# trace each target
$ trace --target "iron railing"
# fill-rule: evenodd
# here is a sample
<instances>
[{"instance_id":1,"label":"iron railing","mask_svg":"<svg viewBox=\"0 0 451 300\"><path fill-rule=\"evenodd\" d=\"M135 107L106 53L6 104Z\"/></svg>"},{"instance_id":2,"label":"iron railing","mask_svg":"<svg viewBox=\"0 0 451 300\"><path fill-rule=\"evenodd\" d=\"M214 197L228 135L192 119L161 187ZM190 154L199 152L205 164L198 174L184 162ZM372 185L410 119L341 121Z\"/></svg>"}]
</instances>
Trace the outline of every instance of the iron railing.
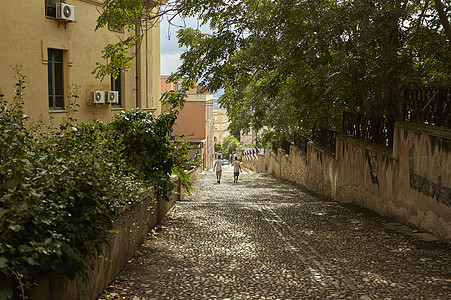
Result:
<instances>
[{"instance_id":1,"label":"iron railing","mask_svg":"<svg viewBox=\"0 0 451 300\"><path fill-rule=\"evenodd\" d=\"M310 139L307 138L300 134L295 132L294 135L294 145L301 149L305 152L307 152L307 146Z\"/></svg>"},{"instance_id":2,"label":"iron railing","mask_svg":"<svg viewBox=\"0 0 451 300\"><path fill-rule=\"evenodd\" d=\"M427 88L422 88L407 90L404 93L403 114L403 118L405 121L420 122L432 125L451 127L451 114L450 110L451 102L451 87L425 87Z\"/></svg>"},{"instance_id":3,"label":"iron railing","mask_svg":"<svg viewBox=\"0 0 451 300\"><path fill-rule=\"evenodd\" d=\"M290 154L291 141L290 143L289 141L285 139L283 140L282 140L281 144L281 148L283 149L286 154Z\"/></svg>"},{"instance_id":4,"label":"iron railing","mask_svg":"<svg viewBox=\"0 0 451 300\"><path fill-rule=\"evenodd\" d=\"M383 117L370 118L362 114L358 114L349 112L343 112L343 133L350 136L364 140L367 140L379 145L387 147L393 147L394 128L395 120L389 120Z\"/></svg>"},{"instance_id":5,"label":"iron railing","mask_svg":"<svg viewBox=\"0 0 451 300\"><path fill-rule=\"evenodd\" d=\"M313 142L320 145L328 148L329 149L333 152L335 152L336 148L336 138L337 132L336 132L332 130L321 127L317 127L319 128L314 128L312 132L312 138Z\"/></svg>"}]
</instances>

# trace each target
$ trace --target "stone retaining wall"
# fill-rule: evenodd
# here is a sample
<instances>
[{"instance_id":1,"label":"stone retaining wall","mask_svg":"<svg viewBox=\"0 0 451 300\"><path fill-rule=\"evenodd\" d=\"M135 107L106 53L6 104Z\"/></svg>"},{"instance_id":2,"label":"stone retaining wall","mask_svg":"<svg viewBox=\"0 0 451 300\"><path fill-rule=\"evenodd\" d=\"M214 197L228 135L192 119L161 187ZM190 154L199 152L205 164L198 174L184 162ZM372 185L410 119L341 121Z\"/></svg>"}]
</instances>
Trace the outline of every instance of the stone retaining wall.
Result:
<instances>
[{"instance_id":1,"label":"stone retaining wall","mask_svg":"<svg viewBox=\"0 0 451 300\"><path fill-rule=\"evenodd\" d=\"M154 192L149 192L149 196L133 206L124 208L113 228L117 233L112 234L109 244L104 246L103 257L92 259L94 269L89 271L87 285L79 280L71 281L61 273L56 272L48 278L42 279L31 295L30 300L55 300L96 299L97 297L119 273L140 247L152 228L156 227L163 219L177 201L183 199L185 191L181 187L180 181L177 176L173 176L174 189L171 193L171 201L166 201L158 198ZM201 170L198 168L189 172L190 180L194 181Z\"/></svg>"},{"instance_id":2,"label":"stone retaining wall","mask_svg":"<svg viewBox=\"0 0 451 300\"><path fill-rule=\"evenodd\" d=\"M449 129L405 122L397 122L395 128L394 145L393 149L378 146L343 135L337 137L335 154L310 142L306 152L292 145L288 156L280 149L276 152L244 157L243 162L256 171L270 174L278 178L285 179L301 184L316 192L344 203L354 203L371 209L383 215L390 216L401 222L426 230L442 238L451 238L451 130Z\"/></svg>"}]
</instances>

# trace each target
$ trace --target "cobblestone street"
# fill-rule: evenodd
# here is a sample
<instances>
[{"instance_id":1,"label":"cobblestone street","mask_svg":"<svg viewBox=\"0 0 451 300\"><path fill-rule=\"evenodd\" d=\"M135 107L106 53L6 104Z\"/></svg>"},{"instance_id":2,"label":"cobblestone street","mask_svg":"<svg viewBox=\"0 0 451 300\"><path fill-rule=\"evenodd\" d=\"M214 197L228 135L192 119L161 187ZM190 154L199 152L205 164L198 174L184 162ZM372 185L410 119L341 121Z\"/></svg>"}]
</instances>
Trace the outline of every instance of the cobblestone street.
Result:
<instances>
[{"instance_id":1,"label":"cobblestone street","mask_svg":"<svg viewBox=\"0 0 451 300\"><path fill-rule=\"evenodd\" d=\"M240 175L239 184L234 184L231 166L225 166L222 183L217 185L213 171L203 171L194 184L194 191L182 201L177 203L166 219L144 244L139 256L132 260L99 299L360 299L451 299L451 250L449 244L437 240L427 234L416 231L370 211L351 204L342 204L319 197L299 186L277 180L268 176L245 171Z\"/></svg>"}]
</instances>

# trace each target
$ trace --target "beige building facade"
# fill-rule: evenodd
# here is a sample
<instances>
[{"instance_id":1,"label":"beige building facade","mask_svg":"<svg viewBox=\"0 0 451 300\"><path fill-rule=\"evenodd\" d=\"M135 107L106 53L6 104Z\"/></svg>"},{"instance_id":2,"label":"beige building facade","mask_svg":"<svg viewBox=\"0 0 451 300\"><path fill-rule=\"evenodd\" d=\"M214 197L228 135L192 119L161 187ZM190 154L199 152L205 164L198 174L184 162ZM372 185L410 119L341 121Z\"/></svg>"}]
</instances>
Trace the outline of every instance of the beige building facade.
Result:
<instances>
[{"instance_id":1,"label":"beige building facade","mask_svg":"<svg viewBox=\"0 0 451 300\"><path fill-rule=\"evenodd\" d=\"M213 116L213 95L207 92L203 92L201 88L196 86L195 88L188 91L188 97L175 123L173 134L184 134L189 141L197 147L193 151L192 155L202 160L204 169L208 169L212 168L214 159L214 139ZM168 76L161 76L161 88L162 92L173 91L177 91L177 84L173 83L166 83ZM161 107L163 112L168 109L164 106Z\"/></svg>"},{"instance_id":2,"label":"beige building facade","mask_svg":"<svg viewBox=\"0 0 451 300\"><path fill-rule=\"evenodd\" d=\"M240 136L240 140L243 144L248 145L254 145L256 144L257 134L254 130L251 129L248 133L241 132Z\"/></svg>"},{"instance_id":3,"label":"beige building facade","mask_svg":"<svg viewBox=\"0 0 451 300\"><path fill-rule=\"evenodd\" d=\"M79 97L77 102L79 106L74 117L80 121L88 121L95 118L107 122L116 114L123 110L139 107L155 114L159 114L161 110L159 99L161 94L160 85L160 28L155 27L148 31L139 47L132 67L127 70L122 70L117 80L108 76L101 81L92 74L97 62L104 62L101 57L102 51L107 44L113 44L135 33L113 31L105 28L95 31L97 19L102 8L102 0L69 0L61 4L59 0L28 0L26 1L0 1L0 38L2 45L0 60L0 86L7 100L11 100L14 95L13 89L16 81L11 65L21 65L21 73L27 76L24 103L25 113L33 119L41 119L46 123L52 116L57 123L64 117L73 87L78 86L76 93ZM115 103L98 103L110 100Z\"/></svg>"},{"instance_id":4,"label":"beige building facade","mask_svg":"<svg viewBox=\"0 0 451 300\"><path fill-rule=\"evenodd\" d=\"M214 127L214 142L220 144L222 144L226 136L230 135L229 128L228 128L230 123L227 115L227 111L226 110L222 108L217 108L219 109L214 109L213 113Z\"/></svg>"}]
</instances>

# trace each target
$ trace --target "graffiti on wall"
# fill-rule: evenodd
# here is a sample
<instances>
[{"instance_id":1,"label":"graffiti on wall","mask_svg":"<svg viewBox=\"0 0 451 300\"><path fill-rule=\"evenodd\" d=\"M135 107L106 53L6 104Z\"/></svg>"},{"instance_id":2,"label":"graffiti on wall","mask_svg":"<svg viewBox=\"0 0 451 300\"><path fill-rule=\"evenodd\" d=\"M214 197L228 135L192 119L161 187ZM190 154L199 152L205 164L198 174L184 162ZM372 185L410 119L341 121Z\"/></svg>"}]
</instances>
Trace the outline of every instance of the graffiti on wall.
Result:
<instances>
[{"instance_id":1,"label":"graffiti on wall","mask_svg":"<svg viewBox=\"0 0 451 300\"><path fill-rule=\"evenodd\" d=\"M371 156L368 154L367 153L368 164L369 164L371 180L373 184L378 184L379 186L378 176L377 161L377 157L375 156Z\"/></svg>"},{"instance_id":2,"label":"graffiti on wall","mask_svg":"<svg viewBox=\"0 0 451 300\"><path fill-rule=\"evenodd\" d=\"M440 175L436 183L427 178L414 173L414 156L415 146L412 146L409 151L409 167L410 187L416 190L424 195L434 198L439 202L451 208L451 188L442 185L442 180Z\"/></svg>"}]
</instances>

